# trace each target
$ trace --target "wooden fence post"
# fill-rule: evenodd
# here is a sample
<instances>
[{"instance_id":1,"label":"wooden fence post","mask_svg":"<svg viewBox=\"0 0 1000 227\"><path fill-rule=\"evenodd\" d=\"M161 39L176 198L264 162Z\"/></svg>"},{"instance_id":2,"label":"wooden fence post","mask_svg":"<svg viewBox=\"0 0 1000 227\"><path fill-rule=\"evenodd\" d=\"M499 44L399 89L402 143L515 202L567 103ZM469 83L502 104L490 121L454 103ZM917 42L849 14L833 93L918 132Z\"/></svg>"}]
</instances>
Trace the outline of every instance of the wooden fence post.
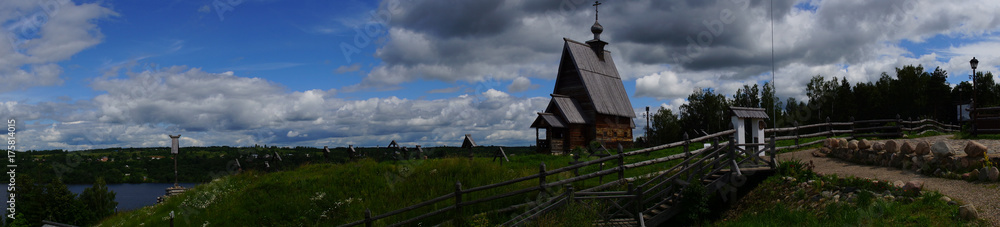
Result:
<instances>
[{"instance_id":1,"label":"wooden fence post","mask_svg":"<svg viewBox=\"0 0 1000 227\"><path fill-rule=\"evenodd\" d=\"M737 147L735 144L735 139L734 137L730 137L728 152L729 160L731 160L735 161L736 159L736 151ZM731 166L731 172L736 172L735 168L737 168L735 166ZM730 162L725 162L728 163Z\"/></svg>"},{"instance_id":2,"label":"wooden fence post","mask_svg":"<svg viewBox=\"0 0 1000 227\"><path fill-rule=\"evenodd\" d=\"M797 120L795 121L793 121L794 130L793 132L795 137L794 141L795 143L795 147L798 148L799 144L799 124Z\"/></svg>"},{"instance_id":3,"label":"wooden fence post","mask_svg":"<svg viewBox=\"0 0 1000 227\"><path fill-rule=\"evenodd\" d=\"M690 153L689 146L690 142L688 133L686 131L683 135L684 142L683 145L683 150L686 156L686 158L690 158ZM687 168L689 163L685 163L685 168Z\"/></svg>"},{"instance_id":4,"label":"wooden fence post","mask_svg":"<svg viewBox=\"0 0 1000 227\"><path fill-rule=\"evenodd\" d=\"M896 122L897 132L899 133L899 137L902 137L904 134L902 124L903 124L901 118L899 114L897 114L896 117Z\"/></svg>"},{"instance_id":5,"label":"wooden fence post","mask_svg":"<svg viewBox=\"0 0 1000 227\"><path fill-rule=\"evenodd\" d=\"M575 195L574 188L571 183L566 186L566 192L565 192L567 197L570 202L575 202Z\"/></svg>"},{"instance_id":6,"label":"wooden fence post","mask_svg":"<svg viewBox=\"0 0 1000 227\"><path fill-rule=\"evenodd\" d=\"M835 137L836 136L834 132L833 133L832 125L830 123L830 118L828 117L824 120L826 120L827 131L830 132L827 134L827 138Z\"/></svg>"},{"instance_id":7,"label":"wooden fence post","mask_svg":"<svg viewBox=\"0 0 1000 227\"><path fill-rule=\"evenodd\" d=\"M777 150L776 149L776 137L773 135L772 135L770 143L770 147L771 153L770 151L771 165L771 169L776 168L777 164L776 157Z\"/></svg>"},{"instance_id":8,"label":"wooden fence post","mask_svg":"<svg viewBox=\"0 0 1000 227\"><path fill-rule=\"evenodd\" d=\"M462 205L461 206L462 200L462 187L460 182L456 180L455 189L455 200L456 218L461 217L463 212Z\"/></svg>"},{"instance_id":9,"label":"wooden fence post","mask_svg":"<svg viewBox=\"0 0 1000 227\"><path fill-rule=\"evenodd\" d=\"M856 135L855 130L855 119L852 115L850 118L851 124L851 130L850 134L852 139L856 139L855 136Z\"/></svg>"},{"instance_id":10,"label":"wooden fence post","mask_svg":"<svg viewBox=\"0 0 1000 227\"><path fill-rule=\"evenodd\" d=\"M371 219L371 213L370 209L366 209L365 214L365 225L366 227L370 227L373 226L373 221L375 221Z\"/></svg>"},{"instance_id":11,"label":"wooden fence post","mask_svg":"<svg viewBox=\"0 0 1000 227\"><path fill-rule=\"evenodd\" d=\"M541 191L539 192L549 194L547 193L546 176L546 166L543 161L540 165L539 170L539 186Z\"/></svg>"},{"instance_id":12,"label":"wooden fence post","mask_svg":"<svg viewBox=\"0 0 1000 227\"><path fill-rule=\"evenodd\" d=\"M624 152L619 152L618 157L618 161L619 167L618 165L619 170L618 172L619 180L623 180L624 178L624 170L625 172L624 163Z\"/></svg>"},{"instance_id":13,"label":"wooden fence post","mask_svg":"<svg viewBox=\"0 0 1000 227\"><path fill-rule=\"evenodd\" d=\"M644 198L643 197L643 190L641 186L635 188L635 215L636 215L635 219L636 223L642 223L642 211L644 210L643 203Z\"/></svg>"}]
</instances>

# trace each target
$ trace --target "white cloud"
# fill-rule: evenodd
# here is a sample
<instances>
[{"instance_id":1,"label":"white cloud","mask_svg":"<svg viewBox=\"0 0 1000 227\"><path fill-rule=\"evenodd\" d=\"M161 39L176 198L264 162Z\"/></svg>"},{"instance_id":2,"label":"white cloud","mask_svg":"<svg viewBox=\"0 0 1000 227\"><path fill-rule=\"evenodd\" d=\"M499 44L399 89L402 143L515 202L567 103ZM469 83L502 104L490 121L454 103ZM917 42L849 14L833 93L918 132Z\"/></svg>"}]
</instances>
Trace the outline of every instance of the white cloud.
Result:
<instances>
[{"instance_id":1,"label":"white cloud","mask_svg":"<svg viewBox=\"0 0 1000 227\"><path fill-rule=\"evenodd\" d=\"M39 140L25 144L25 149L81 149L122 146L162 146L168 134L182 134L191 140L184 146L209 145L243 146L264 143L282 146L340 146L351 144L362 146L383 145L393 139L411 145L459 145L462 134L471 133L481 144L508 144L525 145L534 141L531 137L518 137L534 133L528 126L537 113L544 110L548 98L519 98L495 89L488 89L478 94L431 100L417 100L395 97L354 100L336 97L335 90L286 91L282 86L263 79L241 77L232 72L211 73L179 66L156 72L143 72L120 78L95 79L91 87L107 93L90 100L32 104L4 103L11 108L0 108L0 114L10 114L22 122L36 122L19 128L19 134ZM73 122L40 126L38 122Z\"/></svg>"},{"instance_id":2,"label":"white cloud","mask_svg":"<svg viewBox=\"0 0 1000 227\"><path fill-rule=\"evenodd\" d=\"M36 1L26 0L12 0L0 2L0 22L4 22L0 34L5 42L0 42L0 81L4 81L0 88L0 92L22 89L38 86L60 85L63 80L60 76L62 69L57 63L101 42L103 35L96 26L96 20L118 15L116 13L95 3L77 5L69 0Z\"/></svg>"},{"instance_id":3,"label":"white cloud","mask_svg":"<svg viewBox=\"0 0 1000 227\"><path fill-rule=\"evenodd\" d=\"M514 93L521 92L529 90L537 89L540 85L532 84L530 80L531 79L529 79L525 77L518 77L513 80L511 84L507 86L508 91Z\"/></svg>"},{"instance_id":4,"label":"white cloud","mask_svg":"<svg viewBox=\"0 0 1000 227\"><path fill-rule=\"evenodd\" d=\"M335 71L335 73L340 74L351 72L355 72L360 70L362 68L361 67L360 63L356 63L354 64L349 65L345 65L338 67Z\"/></svg>"}]
</instances>

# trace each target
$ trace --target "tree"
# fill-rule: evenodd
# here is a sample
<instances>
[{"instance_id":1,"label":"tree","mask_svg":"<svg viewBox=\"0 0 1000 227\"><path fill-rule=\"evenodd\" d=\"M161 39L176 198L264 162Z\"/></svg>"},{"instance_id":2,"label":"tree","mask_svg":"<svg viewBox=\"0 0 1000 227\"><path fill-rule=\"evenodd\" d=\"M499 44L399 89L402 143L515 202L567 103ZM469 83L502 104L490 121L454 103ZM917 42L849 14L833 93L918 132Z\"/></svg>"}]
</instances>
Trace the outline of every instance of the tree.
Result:
<instances>
[{"instance_id":1,"label":"tree","mask_svg":"<svg viewBox=\"0 0 1000 227\"><path fill-rule=\"evenodd\" d=\"M681 140L682 130L681 125L677 115L673 114L671 110L666 108L661 108L652 116L650 133L651 141L654 145L667 143Z\"/></svg>"},{"instance_id":2,"label":"tree","mask_svg":"<svg viewBox=\"0 0 1000 227\"><path fill-rule=\"evenodd\" d=\"M762 90L761 97L761 105L765 110L771 117L773 119L782 119L782 113L778 110L782 109L782 104L779 98L775 96L774 85L769 82L765 82ZM777 125L772 126L775 127L782 127Z\"/></svg>"},{"instance_id":3,"label":"tree","mask_svg":"<svg viewBox=\"0 0 1000 227\"><path fill-rule=\"evenodd\" d=\"M711 88L706 88L697 90L688 97L688 103L681 106L680 109L681 113L680 118L684 129L694 133L688 135L699 135L704 134L701 132L710 133L717 132L731 128L731 124L729 124L726 118L726 112L728 109L729 103L723 94L716 94Z\"/></svg>"},{"instance_id":4,"label":"tree","mask_svg":"<svg viewBox=\"0 0 1000 227\"><path fill-rule=\"evenodd\" d=\"M844 122L849 121L850 117L855 116L857 109L855 104L854 95L850 84L846 78L841 78L840 85L835 88L835 99L832 103L834 108L830 112L831 120Z\"/></svg>"},{"instance_id":5,"label":"tree","mask_svg":"<svg viewBox=\"0 0 1000 227\"><path fill-rule=\"evenodd\" d=\"M818 114L811 121L816 123L825 121L825 117L831 116L833 110L834 97L836 97L837 79L835 76L829 81L825 81L823 76L817 75L810 79L810 81L807 85L807 95L809 98L808 103L810 108L817 110Z\"/></svg>"},{"instance_id":6,"label":"tree","mask_svg":"<svg viewBox=\"0 0 1000 227\"><path fill-rule=\"evenodd\" d=\"M739 89L733 96L733 105L741 107L751 107L756 108L760 107L761 101L759 95L759 91L758 87L755 83L752 88L748 85L743 85L743 88Z\"/></svg>"},{"instance_id":7,"label":"tree","mask_svg":"<svg viewBox=\"0 0 1000 227\"><path fill-rule=\"evenodd\" d=\"M938 66L930 75L930 78L925 89L928 97L927 101L930 106L930 114L932 118L939 121L946 122L956 119L956 113L954 110L954 105L952 102L950 85L946 80L949 74Z\"/></svg>"},{"instance_id":8,"label":"tree","mask_svg":"<svg viewBox=\"0 0 1000 227\"><path fill-rule=\"evenodd\" d=\"M115 200L116 192L109 191L103 178L97 178L92 187L86 189L80 194L79 199L88 212L81 224L85 225L94 224L104 218L113 215L118 204Z\"/></svg>"},{"instance_id":9,"label":"tree","mask_svg":"<svg viewBox=\"0 0 1000 227\"><path fill-rule=\"evenodd\" d=\"M39 198L43 201L40 205L44 207L44 211L42 217L43 219L62 223L71 223L75 225L79 223L83 220L83 216L84 210L80 201L76 199L76 194L72 193L65 184L60 181L53 181L44 187L44 191Z\"/></svg>"}]
</instances>

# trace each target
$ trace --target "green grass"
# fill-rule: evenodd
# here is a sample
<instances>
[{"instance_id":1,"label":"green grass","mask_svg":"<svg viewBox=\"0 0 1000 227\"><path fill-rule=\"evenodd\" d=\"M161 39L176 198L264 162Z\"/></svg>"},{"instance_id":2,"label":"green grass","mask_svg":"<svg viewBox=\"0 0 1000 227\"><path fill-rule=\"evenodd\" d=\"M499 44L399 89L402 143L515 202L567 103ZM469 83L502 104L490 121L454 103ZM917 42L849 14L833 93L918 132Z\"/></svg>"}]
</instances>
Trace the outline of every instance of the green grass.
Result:
<instances>
[{"instance_id":1,"label":"green grass","mask_svg":"<svg viewBox=\"0 0 1000 227\"><path fill-rule=\"evenodd\" d=\"M529 170L500 167L480 158L472 162L460 159L437 159L394 164L387 162L380 163L368 160L338 165L326 164L306 165L291 171L272 173L250 172L222 178L199 186L181 195L170 198L164 203L118 214L105 220L101 226L165 225L170 211L174 211L178 222L185 226L216 222L234 226L255 226L264 223L280 226L338 225L363 219L365 210L370 209L374 216L454 192L456 180L462 182L464 188L495 183L534 173ZM429 207L378 221L377 226L401 221L428 211L432 208L442 208L455 202L449 200ZM523 182L525 183L465 196L469 200L507 191L518 186L525 187L538 182ZM492 203L471 206L465 209L472 211L521 202L520 198L512 198ZM428 220L440 220L444 217L436 217Z\"/></svg>"},{"instance_id":2,"label":"green grass","mask_svg":"<svg viewBox=\"0 0 1000 227\"><path fill-rule=\"evenodd\" d=\"M117 214L102 222L102 226L166 225L170 211L175 211L176 222L186 226L217 222L237 226L257 225L263 222L278 226L323 226L343 224L364 219L364 210L370 210L373 216L382 214L455 192L455 182L460 182L465 189L502 182L521 177L538 174L540 164L544 162L548 171L569 165L573 157L538 154L518 154L510 157L510 162L494 162L491 157L478 157L471 161L464 157L453 157L425 160L375 162L369 159L339 164L308 164L288 171L269 173L251 171L221 178L198 186L183 194L170 198L164 203ZM424 225L442 223L446 225L494 225L502 223L524 209L517 210L513 213L482 213L539 199L538 193L529 193L465 207L462 215L450 212L420 220ZM375 225L384 225L401 221L454 204L452 198L435 204L377 221ZM499 188L463 195L464 202L538 185L538 180L531 180ZM624 177L635 177L671 168L683 160L676 160L627 170ZM682 146L653 152L649 155L626 156L625 164L683 153ZM594 178L572 184L578 190L617 180L617 174L609 174L600 179ZM592 165L580 168L579 175L617 167L617 160L609 160L603 167ZM546 177L547 182L574 177L573 172L564 172ZM577 223L570 220L550 216L542 219L563 223ZM564 212L578 214L582 208L569 206ZM801 143L823 139L817 137L801 139ZM550 188L550 193L561 193L563 188ZM598 157L583 157L579 161L594 160ZM692 144L691 150L700 148L702 144ZM451 217L459 216L458 223L452 223ZM779 146L784 143L794 143L791 141L778 141Z\"/></svg>"},{"instance_id":3,"label":"green grass","mask_svg":"<svg viewBox=\"0 0 1000 227\"><path fill-rule=\"evenodd\" d=\"M470 162L466 157L456 157L425 160L376 162L369 159L343 164L309 164L287 171L271 173L247 172L221 178L198 186L183 194L170 198L164 203L114 215L102 222L101 226L165 225L170 212L175 211L175 221L185 226L216 222L237 226L249 226L267 222L279 226L291 226L338 225L364 219L364 211L369 208L374 216L409 206L444 195L454 194L456 182L461 182L463 190L522 177L538 174L540 164L545 163L547 170L568 166L572 158L568 156L557 156L537 154L511 156L511 162L493 162L491 158L482 157ZM457 225L484 223L500 224L514 214L480 214L486 211L499 209L538 199L537 192L520 195L464 207L465 212L460 215L449 212L422 220L426 224L449 223L450 217L462 216ZM499 188L463 195L463 202L539 185L538 180L531 180ZM380 220L375 225L384 225L401 221L454 204L452 198L430 206ZM680 160L627 170L625 177L637 176L670 168ZM626 157L625 164L684 152L681 147L653 152L650 156L640 155ZM617 179L617 174L610 174L601 179L595 178L572 184L578 189L600 185ZM565 172L546 177L547 182L574 177L573 172ZM602 170L597 164L579 169L584 174ZM603 170L618 166L617 160L606 161ZM561 193L562 188L552 188L551 193ZM580 161L594 160L598 157L584 157Z\"/></svg>"},{"instance_id":4,"label":"green grass","mask_svg":"<svg viewBox=\"0 0 1000 227\"><path fill-rule=\"evenodd\" d=\"M851 177L841 178L834 176L821 176L801 167L801 163L793 162L786 162L781 164L777 175L766 180L753 192L741 200L742 209L731 215L732 219L717 221L712 226L989 226L985 221L964 221L957 217L958 206L950 205L941 200L942 194L932 191L924 192L920 195L893 187L887 183ZM832 191L839 187L854 187L860 190L855 201L827 202L815 207L809 206L817 203L809 201L819 192L825 190ZM792 176L798 179L794 182L805 182L809 180L815 180L810 190L805 190L781 179L786 176ZM871 192L889 191L899 199L891 200L873 197Z\"/></svg>"},{"instance_id":5,"label":"green grass","mask_svg":"<svg viewBox=\"0 0 1000 227\"><path fill-rule=\"evenodd\" d=\"M916 201L910 203L876 200L868 204L837 203L828 205L820 212L815 212L805 209L791 208L784 204L779 203L763 207L758 211L740 216L737 220L716 223L717 226L975 226L986 225L982 222L966 222L957 218L957 206L950 206L938 199L941 194L931 193Z\"/></svg>"}]
</instances>

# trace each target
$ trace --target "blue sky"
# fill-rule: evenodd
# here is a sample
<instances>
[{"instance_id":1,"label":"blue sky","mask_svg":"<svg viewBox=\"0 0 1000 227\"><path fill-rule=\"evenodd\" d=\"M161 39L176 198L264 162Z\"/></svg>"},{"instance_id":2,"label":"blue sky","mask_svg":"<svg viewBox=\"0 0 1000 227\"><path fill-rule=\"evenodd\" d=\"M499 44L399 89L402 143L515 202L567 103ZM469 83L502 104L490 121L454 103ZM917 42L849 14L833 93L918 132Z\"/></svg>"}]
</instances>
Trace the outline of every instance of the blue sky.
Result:
<instances>
[{"instance_id":1,"label":"blue sky","mask_svg":"<svg viewBox=\"0 0 1000 227\"><path fill-rule=\"evenodd\" d=\"M406 145L457 145L467 132L483 144L530 145L535 133L528 127L536 112L543 111L554 82L563 37L581 41L589 40L594 14L590 2L507 0L476 1L408 0L339 1L215 0L191 1L129 1L13 0L0 3L0 12L5 42L0 42L0 115L17 119L26 149L79 149L119 146L166 146L166 134L184 134L183 141L190 146L268 144L291 146L383 145L394 139ZM995 71L1000 55L998 3L978 1L760 1L725 0L700 2L635 0L606 2L601 7L602 38L608 42L636 112L648 106L677 109L695 88L712 88L729 96L744 84L761 84L771 80L772 23L768 17L773 5L777 95L804 99L805 83L814 75L846 77L853 83L876 80L880 74L905 65L923 64L928 71L938 66L950 72L950 84L968 80L968 61L973 55L981 60L980 71ZM646 124L638 113L637 126ZM633 134L642 135L641 126Z\"/></svg>"}]
</instances>

